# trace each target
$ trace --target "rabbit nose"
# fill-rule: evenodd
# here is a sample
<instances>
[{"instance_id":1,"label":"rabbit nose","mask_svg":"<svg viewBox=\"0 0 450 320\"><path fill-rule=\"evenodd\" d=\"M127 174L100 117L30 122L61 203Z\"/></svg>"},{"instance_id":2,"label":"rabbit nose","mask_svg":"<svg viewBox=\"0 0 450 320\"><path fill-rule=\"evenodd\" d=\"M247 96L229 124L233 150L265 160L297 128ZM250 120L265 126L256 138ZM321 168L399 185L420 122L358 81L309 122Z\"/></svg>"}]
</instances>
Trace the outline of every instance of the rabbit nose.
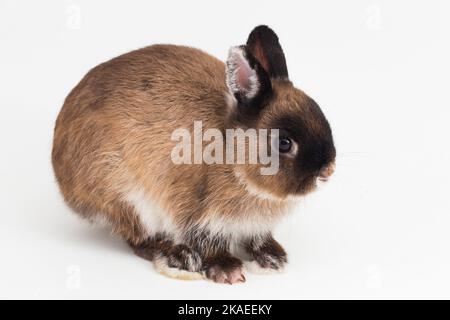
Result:
<instances>
[{"instance_id":1,"label":"rabbit nose","mask_svg":"<svg viewBox=\"0 0 450 320\"><path fill-rule=\"evenodd\" d=\"M332 174L333 174L335 169L335 165L333 164L329 164L329 165L322 168L319 173L318 179L321 181L327 181Z\"/></svg>"}]
</instances>

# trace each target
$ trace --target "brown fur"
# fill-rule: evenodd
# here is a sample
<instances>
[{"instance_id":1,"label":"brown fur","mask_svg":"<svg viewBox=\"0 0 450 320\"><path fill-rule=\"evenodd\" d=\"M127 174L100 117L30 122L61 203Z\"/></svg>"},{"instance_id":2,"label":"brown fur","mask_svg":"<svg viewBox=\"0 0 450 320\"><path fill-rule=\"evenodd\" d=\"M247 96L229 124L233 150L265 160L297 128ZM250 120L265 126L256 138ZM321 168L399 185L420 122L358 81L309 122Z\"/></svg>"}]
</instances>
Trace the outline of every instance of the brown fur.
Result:
<instances>
[{"instance_id":1,"label":"brown fur","mask_svg":"<svg viewBox=\"0 0 450 320\"><path fill-rule=\"evenodd\" d=\"M118 57L93 68L72 91L67 98L56 122L52 158L55 174L62 193L68 204L82 216L90 220L100 219L108 223L114 231L130 243L138 254L151 260L157 250L173 257L176 266L186 248L176 247L171 237L157 240L143 224L134 208L124 198L124 193L137 185L145 196L165 211L179 229L184 231L182 238L210 264L230 256L226 248L232 240L225 236L215 239L199 226L209 219L224 220L277 220L290 204L284 200L289 194L305 194L313 189L312 182L298 190L298 181L289 175L294 163L284 162L280 175L260 177L257 173L260 165L174 165L170 159L170 153L176 143L170 139L174 129L181 128L192 130L194 121L203 120L203 129L243 127L242 122L234 120L225 79L225 64L202 51L188 47L169 45L153 45ZM308 97L285 79L272 79L273 99L267 100L264 110L248 123L263 128L271 127L280 114L300 116L314 134L321 135L323 120L309 110ZM244 182L237 177L235 170L243 173L244 177L277 198L268 200L249 193Z\"/></svg>"},{"instance_id":2,"label":"brown fur","mask_svg":"<svg viewBox=\"0 0 450 320\"><path fill-rule=\"evenodd\" d=\"M284 204L265 201L249 195L237 180L230 165L173 165L170 160L170 152L176 143L169 139L173 130L177 127L191 128L195 120L202 119L205 128L223 128L227 109L225 95L227 91L224 78L225 67L223 63L201 51L185 47L156 45L139 50L114 59L93 69L69 95L57 120L54 139L53 160L56 175L64 197L72 207L86 217L91 218L97 214L105 214L117 232L133 243L143 241L146 236L128 230L138 228L136 218L131 209L118 200L131 175L142 185L150 197L174 216L175 220L182 225L191 223L208 213L207 209L215 208L225 216L254 212L253 207L262 207L261 212L279 213ZM144 79L153 85L150 90L141 90ZM209 187L201 194L192 191L205 184ZM202 206L208 197L208 208ZM169 69L174 63L178 68Z\"/></svg>"}]
</instances>

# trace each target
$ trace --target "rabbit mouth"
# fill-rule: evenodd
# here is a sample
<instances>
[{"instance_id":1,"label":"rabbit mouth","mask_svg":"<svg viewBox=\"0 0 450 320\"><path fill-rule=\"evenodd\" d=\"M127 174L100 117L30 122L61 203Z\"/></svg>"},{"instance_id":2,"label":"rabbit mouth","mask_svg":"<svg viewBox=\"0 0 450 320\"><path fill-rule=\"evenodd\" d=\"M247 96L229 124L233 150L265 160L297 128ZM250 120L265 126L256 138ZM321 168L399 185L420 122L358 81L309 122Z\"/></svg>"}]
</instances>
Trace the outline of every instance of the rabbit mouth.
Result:
<instances>
[{"instance_id":1,"label":"rabbit mouth","mask_svg":"<svg viewBox=\"0 0 450 320\"><path fill-rule=\"evenodd\" d=\"M318 186L327 183L330 179L335 170L335 166L334 162L324 167L316 173L305 176L300 182L297 188L297 194L306 194L316 190Z\"/></svg>"},{"instance_id":2,"label":"rabbit mouth","mask_svg":"<svg viewBox=\"0 0 450 320\"><path fill-rule=\"evenodd\" d=\"M335 170L335 164L334 162L329 164L328 165L323 167L320 171L318 175L318 180L324 182L328 181Z\"/></svg>"}]
</instances>

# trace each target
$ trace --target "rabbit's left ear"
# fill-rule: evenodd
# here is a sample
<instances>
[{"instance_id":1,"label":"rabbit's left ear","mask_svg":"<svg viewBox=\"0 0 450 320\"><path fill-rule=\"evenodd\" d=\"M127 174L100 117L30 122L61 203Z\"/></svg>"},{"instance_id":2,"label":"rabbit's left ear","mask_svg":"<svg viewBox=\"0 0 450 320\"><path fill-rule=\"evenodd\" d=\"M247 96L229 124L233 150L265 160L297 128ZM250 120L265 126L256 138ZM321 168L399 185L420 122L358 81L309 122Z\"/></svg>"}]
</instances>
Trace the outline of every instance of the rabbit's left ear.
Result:
<instances>
[{"instance_id":1,"label":"rabbit's left ear","mask_svg":"<svg viewBox=\"0 0 450 320\"><path fill-rule=\"evenodd\" d=\"M272 91L272 84L271 79L277 79L288 80L288 75L284 53L279 43L277 35L268 26L258 26L250 33L246 45L231 48L228 56L226 68L226 81L230 91L241 105L261 107L261 103Z\"/></svg>"},{"instance_id":2,"label":"rabbit's left ear","mask_svg":"<svg viewBox=\"0 0 450 320\"><path fill-rule=\"evenodd\" d=\"M288 74L285 56L276 34L272 29L265 25L261 25L253 29L248 38L246 46L248 50L256 59L268 74L270 78L288 79Z\"/></svg>"},{"instance_id":3,"label":"rabbit's left ear","mask_svg":"<svg viewBox=\"0 0 450 320\"><path fill-rule=\"evenodd\" d=\"M259 100L272 90L271 82L266 72L256 59L248 50L245 46L230 47L228 58L226 64L226 82L230 91L239 102L244 105L249 106L257 104Z\"/></svg>"}]
</instances>

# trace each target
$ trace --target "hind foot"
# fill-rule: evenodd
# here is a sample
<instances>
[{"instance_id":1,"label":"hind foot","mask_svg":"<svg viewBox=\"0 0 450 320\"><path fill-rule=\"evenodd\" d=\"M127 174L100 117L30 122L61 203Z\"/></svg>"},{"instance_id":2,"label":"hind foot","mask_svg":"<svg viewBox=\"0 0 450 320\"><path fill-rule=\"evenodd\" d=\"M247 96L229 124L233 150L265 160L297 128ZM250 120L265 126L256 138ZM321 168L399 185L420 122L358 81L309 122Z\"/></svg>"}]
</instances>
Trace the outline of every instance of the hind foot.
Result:
<instances>
[{"instance_id":1,"label":"hind foot","mask_svg":"<svg viewBox=\"0 0 450 320\"><path fill-rule=\"evenodd\" d=\"M139 256L154 263L155 269L162 274L172 278L188 280L197 279L202 279L203 277L201 273L202 267L202 260L199 254L188 246L183 244L174 244L173 241L163 235L157 235L148 239L143 243L139 245L131 245L135 253Z\"/></svg>"}]
</instances>

